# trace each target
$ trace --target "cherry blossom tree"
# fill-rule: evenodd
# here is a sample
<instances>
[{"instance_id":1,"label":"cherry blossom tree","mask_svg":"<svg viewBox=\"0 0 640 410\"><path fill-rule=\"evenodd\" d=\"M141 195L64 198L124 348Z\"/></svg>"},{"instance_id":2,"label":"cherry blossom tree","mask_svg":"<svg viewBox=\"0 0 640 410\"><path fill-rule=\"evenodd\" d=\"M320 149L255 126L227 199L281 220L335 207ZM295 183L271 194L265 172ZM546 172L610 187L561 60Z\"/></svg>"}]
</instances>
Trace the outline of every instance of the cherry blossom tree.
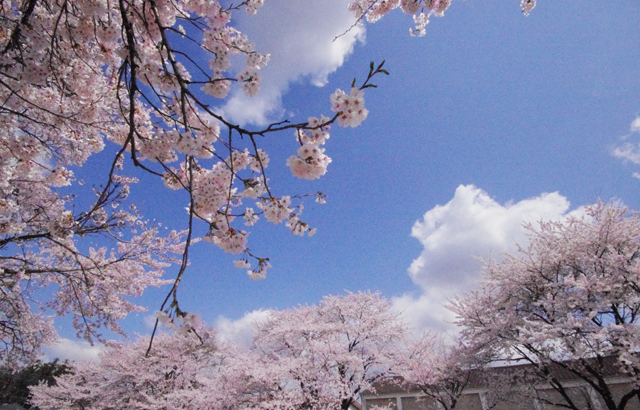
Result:
<instances>
[{"instance_id":1,"label":"cherry blossom tree","mask_svg":"<svg viewBox=\"0 0 640 410\"><path fill-rule=\"evenodd\" d=\"M612 410L626 408L629 401L640 393L640 331L638 314L640 310L640 213L630 212L615 204L600 203L587 208L585 217L570 217L562 221L548 221L526 226L530 236L529 246L519 249L520 255L505 254L502 262L490 261L486 266L485 276L480 289L456 300L452 307L464 329L462 333L466 342L505 359L530 363L542 379L550 384L564 400L563 406L576 410L581 408L554 369L563 369L586 384L600 400L603 407ZM613 371L632 379L625 392L617 398L606 379Z\"/></svg>"},{"instance_id":2,"label":"cherry blossom tree","mask_svg":"<svg viewBox=\"0 0 640 410\"><path fill-rule=\"evenodd\" d=\"M198 324L189 331L175 331L171 334L161 333L157 334L152 351L148 355L149 336L142 337L134 342L109 342L101 354L99 363L85 361L75 364L74 372L56 377L56 385L48 386L45 382L31 388L32 395L31 402L41 409L213 409L226 409L233 408L238 386L244 386L232 375L233 366L227 366L228 361L241 356L234 347L217 342L213 331Z\"/></svg>"},{"instance_id":3,"label":"cherry blossom tree","mask_svg":"<svg viewBox=\"0 0 640 410\"><path fill-rule=\"evenodd\" d=\"M339 297L327 296L316 306L301 306L294 309L272 312L267 320L257 326L253 351L259 359L248 369L256 385L262 388L259 401L273 409L349 409L362 391L373 389L373 383L391 374L395 363L395 356L406 333L405 327L395 313L391 312L389 303L377 293L357 293Z\"/></svg>"}]
</instances>

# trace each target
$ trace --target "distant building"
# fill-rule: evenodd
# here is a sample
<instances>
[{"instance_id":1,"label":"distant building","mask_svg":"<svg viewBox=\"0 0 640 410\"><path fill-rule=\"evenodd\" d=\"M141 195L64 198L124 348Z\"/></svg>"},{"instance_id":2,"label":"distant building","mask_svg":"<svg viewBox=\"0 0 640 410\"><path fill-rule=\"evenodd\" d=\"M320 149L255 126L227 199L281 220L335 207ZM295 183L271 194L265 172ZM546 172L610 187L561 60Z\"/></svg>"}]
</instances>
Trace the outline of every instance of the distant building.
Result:
<instances>
[{"instance_id":1,"label":"distant building","mask_svg":"<svg viewBox=\"0 0 640 410\"><path fill-rule=\"evenodd\" d=\"M566 410L567 406L558 406L549 403L562 403L561 395L546 382L532 383L527 386L520 385L518 389L505 389L500 396L493 393L488 381L498 378L508 381L510 375L527 370L528 365L489 368L482 371L471 371L468 381L454 409L457 410ZM444 408L432 398L428 397L416 386L403 385L399 379L391 379L376 386L376 393L364 392L361 397L362 410L371 410L373 406L385 406L392 410L436 410ZM607 410L597 393L583 381L567 370L558 366L553 372L555 377L559 379L567 392L578 406L587 410ZM620 374L611 361L605 369L605 379L617 403L623 395L633 389L630 379ZM625 410L640 410L640 402L638 394L627 403Z\"/></svg>"}]
</instances>

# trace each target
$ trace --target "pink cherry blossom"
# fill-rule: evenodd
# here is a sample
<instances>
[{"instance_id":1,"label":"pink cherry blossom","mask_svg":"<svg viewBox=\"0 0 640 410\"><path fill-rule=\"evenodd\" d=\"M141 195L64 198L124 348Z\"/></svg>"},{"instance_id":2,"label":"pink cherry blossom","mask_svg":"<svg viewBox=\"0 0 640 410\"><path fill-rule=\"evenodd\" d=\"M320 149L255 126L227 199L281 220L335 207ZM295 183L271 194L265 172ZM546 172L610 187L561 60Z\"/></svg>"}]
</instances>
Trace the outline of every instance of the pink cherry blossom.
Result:
<instances>
[{"instance_id":1,"label":"pink cherry blossom","mask_svg":"<svg viewBox=\"0 0 640 410\"><path fill-rule=\"evenodd\" d=\"M464 327L462 334L466 343L502 358L531 364L540 376L545 377L556 391L561 394L566 385L549 371L553 368L562 368L590 386L607 409L625 408L623 404L637 393L636 387L629 388L615 399L612 387L601 381L614 370L632 379L634 386L640 381L640 329L637 313L640 309L640 216L616 205L599 203L587 208L584 217L571 216L562 221L544 221L536 225L528 224L530 240L526 247L521 247L518 254L504 254L502 262L494 261L487 262L480 290L456 299L451 308L458 316L458 323ZM579 409L569 396L564 395L567 408Z\"/></svg>"}]
</instances>

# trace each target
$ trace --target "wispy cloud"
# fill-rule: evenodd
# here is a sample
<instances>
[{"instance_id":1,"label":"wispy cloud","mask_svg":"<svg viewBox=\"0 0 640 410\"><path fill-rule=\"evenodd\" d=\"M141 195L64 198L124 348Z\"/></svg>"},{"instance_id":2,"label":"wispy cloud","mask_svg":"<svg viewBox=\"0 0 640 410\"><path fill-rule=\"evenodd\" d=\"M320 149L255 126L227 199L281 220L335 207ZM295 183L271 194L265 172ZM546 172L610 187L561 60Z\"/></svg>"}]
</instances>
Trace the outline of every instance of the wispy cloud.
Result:
<instances>
[{"instance_id":1,"label":"wispy cloud","mask_svg":"<svg viewBox=\"0 0 640 410\"><path fill-rule=\"evenodd\" d=\"M68 338L60 338L57 344L45 348L45 355L44 359L47 361L51 361L57 358L63 360L79 361L82 360L89 360L98 361L98 354L102 351L103 347L97 344L93 346L85 341L66 339Z\"/></svg>"},{"instance_id":2,"label":"wispy cloud","mask_svg":"<svg viewBox=\"0 0 640 410\"><path fill-rule=\"evenodd\" d=\"M618 158L632 162L636 164L640 164L640 144L636 144L627 142L619 146L615 147L613 151L613 155Z\"/></svg>"},{"instance_id":3,"label":"wispy cloud","mask_svg":"<svg viewBox=\"0 0 640 410\"><path fill-rule=\"evenodd\" d=\"M215 327L218 333L219 340L226 342L234 342L247 347L251 345L254 337L253 330L255 324L266 319L268 316L268 311L264 310L256 310L245 314L242 318L235 320L230 319L221 315L216 322Z\"/></svg>"},{"instance_id":4,"label":"wispy cloud","mask_svg":"<svg viewBox=\"0 0 640 410\"><path fill-rule=\"evenodd\" d=\"M255 42L257 51L272 54L269 64L261 70L262 86L260 93L254 97L247 97L237 88L227 102L221 109L232 121L242 124L249 123L264 125L282 116L284 112L281 98L293 81L306 80L317 86L326 84L328 75L333 72L344 63L345 58L352 52L357 41L364 41L365 28L357 26L346 32L354 24L354 16L347 10L348 0L270 0L261 7L256 15L238 15L238 28L248 35L250 40ZM336 39L339 34L345 34Z\"/></svg>"},{"instance_id":5,"label":"wispy cloud","mask_svg":"<svg viewBox=\"0 0 640 410\"><path fill-rule=\"evenodd\" d=\"M640 143L636 142L628 141L629 139L638 138L640 135L640 117L636 117L632 122L630 126L630 133L620 138L625 141L625 142L620 145L613 148L612 155L615 157L640 165ZM638 172L634 172L633 176L637 177Z\"/></svg>"},{"instance_id":6,"label":"wispy cloud","mask_svg":"<svg viewBox=\"0 0 640 410\"><path fill-rule=\"evenodd\" d=\"M403 312L404 319L415 329L453 330L454 315L445 308L446 303L457 294L461 294L474 288L481 276L482 265L479 259L499 258L502 253L516 251L517 243L524 245L527 241L522 223L566 217L570 204L566 198L557 193L547 193L515 203L499 204L485 192L472 185L457 187L454 198L445 205L439 205L426 212L421 220L416 221L412 229L412 236L419 240L424 248L419 256L411 263L408 272L412 279L420 288L422 292L418 297L408 294L393 299L394 309Z\"/></svg>"}]
</instances>

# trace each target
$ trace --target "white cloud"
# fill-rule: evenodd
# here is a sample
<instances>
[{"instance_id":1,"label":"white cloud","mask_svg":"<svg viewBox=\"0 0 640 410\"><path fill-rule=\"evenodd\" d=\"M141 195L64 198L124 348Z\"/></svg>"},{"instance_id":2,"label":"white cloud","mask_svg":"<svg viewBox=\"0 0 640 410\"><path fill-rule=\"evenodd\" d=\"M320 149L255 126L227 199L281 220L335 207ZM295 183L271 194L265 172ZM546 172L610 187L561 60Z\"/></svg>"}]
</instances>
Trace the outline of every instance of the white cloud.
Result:
<instances>
[{"instance_id":1,"label":"white cloud","mask_svg":"<svg viewBox=\"0 0 640 410\"><path fill-rule=\"evenodd\" d=\"M326 84L328 75L342 65L345 59L352 51L357 40L364 41L365 28L356 25L344 35L334 40L339 35L346 32L353 24L355 20L352 14L347 10L348 0L270 0L254 15L248 16L237 13L233 16L238 18L238 28L256 44L256 50L262 53L271 53L270 63L261 70L262 86L260 93L255 97L246 97L237 87L222 111L233 121L242 124L249 122L264 125L274 118L280 118L284 111L281 102L281 97L287 90L290 83L303 79L309 79L312 84L319 86ZM327 109L329 106L329 91L327 97Z\"/></svg>"},{"instance_id":2,"label":"white cloud","mask_svg":"<svg viewBox=\"0 0 640 410\"><path fill-rule=\"evenodd\" d=\"M446 293L439 293L439 289L434 291L426 290L418 297L408 294L398 297L392 298L391 302L393 310L401 313L401 317L409 326L412 332L416 334L428 329L438 332L455 331L455 326L451 324L454 318L450 311L445 307L448 301Z\"/></svg>"},{"instance_id":3,"label":"white cloud","mask_svg":"<svg viewBox=\"0 0 640 410\"><path fill-rule=\"evenodd\" d=\"M78 361L83 360L89 360L98 361L98 354L102 351L103 347L100 345L91 346L91 344L85 341L66 339L68 338L60 338L57 344L45 348L45 361L51 361L57 358L64 360Z\"/></svg>"},{"instance_id":4,"label":"white cloud","mask_svg":"<svg viewBox=\"0 0 640 410\"><path fill-rule=\"evenodd\" d=\"M255 324L266 319L269 313L265 310L257 310L245 314L243 317L237 320L232 320L223 316L219 316L215 326L217 330L219 339L224 342L234 342L244 346L250 346L254 338L253 329Z\"/></svg>"},{"instance_id":5,"label":"white cloud","mask_svg":"<svg viewBox=\"0 0 640 410\"><path fill-rule=\"evenodd\" d=\"M416 221L412 229L412 236L419 240L424 248L421 254L413 261L408 270L412 280L423 290L419 297L407 294L392 300L395 309L403 312L404 319L415 329L452 330L454 316L444 307L451 298L473 288L480 277L481 263L478 259L499 258L502 252L516 250L516 243L525 244L526 238L522 223L566 217L570 204L566 198L557 193L547 193L515 203L499 204L485 192L471 185L457 187L454 198L444 206L439 205L426 212L421 220ZM571 213L582 212L578 210Z\"/></svg>"},{"instance_id":6,"label":"white cloud","mask_svg":"<svg viewBox=\"0 0 640 410\"><path fill-rule=\"evenodd\" d=\"M615 147L612 153L615 157L623 159L631 162L636 164L640 164L640 145L627 142L619 146Z\"/></svg>"},{"instance_id":7,"label":"white cloud","mask_svg":"<svg viewBox=\"0 0 640 410\"><path fill-rule=\"evenodd\" d=\"M640 164L640 144L633 142L626 142L618 146L614 147L612 154L614 157L629 161L635 164ZM640 134L640 117L636 117L632 122L630 126L630 134L621 137L622 140L626 140L633 136L633 134ZM635 178L636 173L632 174Z\"/></svg>"}]
</instances>

